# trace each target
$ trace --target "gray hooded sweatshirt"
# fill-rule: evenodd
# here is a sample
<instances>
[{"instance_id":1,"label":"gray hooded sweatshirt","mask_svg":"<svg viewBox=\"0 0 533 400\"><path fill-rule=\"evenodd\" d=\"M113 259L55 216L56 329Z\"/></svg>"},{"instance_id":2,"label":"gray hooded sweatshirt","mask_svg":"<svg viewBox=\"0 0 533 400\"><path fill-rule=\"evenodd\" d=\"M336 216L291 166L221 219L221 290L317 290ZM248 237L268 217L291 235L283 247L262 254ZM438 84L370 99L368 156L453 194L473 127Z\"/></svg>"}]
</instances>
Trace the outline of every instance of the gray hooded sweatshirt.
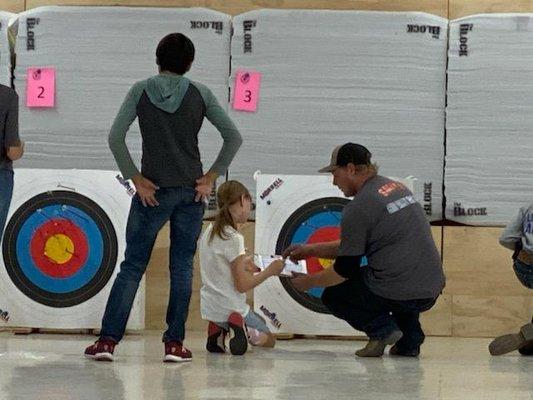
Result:
<instances>
[{"instance_id":1,"label":"gray hooded sweatshirt","mask_svg":"<svg viewBox=\"0 0 533 400\"><path fill-rule=\"evenodd\" d=\"M500 244L505 247L514 250L517 242L521 241L522 245L522 249L533 255L533 203L528 206L520 208L518 214L506 227L502 233L499 240Z\"/></svg>"},{"instance_id":2,"label":"gray hooded sweatshirt","mask_svg":"<svg viewBox=\"0 0 533 400\"><path fill-rule=\"evenodd\" d=\"M219 131L223 139L223 145L215 161L210 169L220 175L224 174L242 143L242 139L236 127L208 88L200 83L194 82L180 75L162 73L148 79L135 83L128 93L114 121L109 136L109 145L124 179L129 179L139 173L126 146L125 137L132 122L138 118L142 139L142 151L141 174L160 187L195 187L197 179L204 175L198 147L198 135L205 116Z\"/></svg>"}]
</instances>

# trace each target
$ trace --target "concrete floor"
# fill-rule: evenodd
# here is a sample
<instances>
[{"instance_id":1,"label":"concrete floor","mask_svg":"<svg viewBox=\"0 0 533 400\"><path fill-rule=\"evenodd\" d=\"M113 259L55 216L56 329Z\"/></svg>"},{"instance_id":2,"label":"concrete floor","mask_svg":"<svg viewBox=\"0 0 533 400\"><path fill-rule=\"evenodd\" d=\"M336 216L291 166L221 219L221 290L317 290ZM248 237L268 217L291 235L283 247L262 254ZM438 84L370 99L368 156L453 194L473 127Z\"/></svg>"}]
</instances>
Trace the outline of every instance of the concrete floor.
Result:
<instances>
[{"instance_id":1,"label":"concrete floor","mask_svg":"<svg viewBox=\"0 0 533 400\"><path fill-rule=\"evenodd\" d=\"M274 350L256 349L244 356L212 355L205 352L203 334L195 332L189 334L186 344L193 352L194 361L184 364L162 364L163 347L158 333L150 332L145 334L129 336L115 351L115 363L98 363L82 357L83 348L93 342L95 337L68 335L43 335L15 336L6 333L0 334L0 399L79 400L110 399L266 399L308 400L315 399L431 399L533 400L533 357L524 357L515 352L505 356L491 357L487 350L489 339L427 338L421 359L404 359L385 356L380 359L362 359L354 357L353 352L364 345L364 341L318 340L299 339L279 342Z\"/></svg>"}]
</instances>

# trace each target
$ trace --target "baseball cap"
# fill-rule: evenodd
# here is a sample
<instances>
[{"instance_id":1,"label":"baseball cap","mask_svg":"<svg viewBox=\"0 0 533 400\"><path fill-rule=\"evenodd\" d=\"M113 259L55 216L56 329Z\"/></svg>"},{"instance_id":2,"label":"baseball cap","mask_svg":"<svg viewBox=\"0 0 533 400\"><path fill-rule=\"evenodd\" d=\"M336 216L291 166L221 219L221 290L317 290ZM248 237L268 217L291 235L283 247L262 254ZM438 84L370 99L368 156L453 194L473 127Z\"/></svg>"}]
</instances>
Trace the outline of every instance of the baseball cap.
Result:
<instances>
[{"instance_id":1,"label":"baseball cap","mask_svg":"<svg viewBox=\"0 0 533 400\"><path fill-rule=\"evenodd\" d=\"M318 172L322 173L334 171L337 167L344 166L350 163L357 165L370 165L371 154L365 146L353 143L347 143L336 147L335 147L332 153L331 160L329 165L320 169Z\"/></svg>"}]
</instances>

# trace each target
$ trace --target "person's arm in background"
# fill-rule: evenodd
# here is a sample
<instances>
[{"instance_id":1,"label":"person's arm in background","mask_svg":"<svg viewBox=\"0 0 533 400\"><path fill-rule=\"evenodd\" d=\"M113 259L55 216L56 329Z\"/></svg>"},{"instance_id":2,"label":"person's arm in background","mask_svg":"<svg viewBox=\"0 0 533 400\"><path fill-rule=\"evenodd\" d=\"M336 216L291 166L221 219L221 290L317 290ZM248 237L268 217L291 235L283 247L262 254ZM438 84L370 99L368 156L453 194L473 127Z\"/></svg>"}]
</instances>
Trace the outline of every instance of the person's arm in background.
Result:
<instances>
[{"instance_id":1,"label":"person's arm in background","mask_svg":"<svg viewBox=\"0 0 533 400\"><path fill-rule=\"evenodd\" d=\"M523 235L523 227L524 213L524 209L521 208L518 213L518 214L505 228L501 234L499 239L499 243L503 246L511 250L516 251L516 244L519 243L521 244L521 239Z\"/></svg>"},{"instance_id":2,"label":"person's arm in background","mask_svg":"<svg viewBox=\"0 0 533 400\"><path fill-rule=\"evenodd\" d=\"M5 140L4 145L6 150L6 154L9 159L13 161L20 159L23 155L24 151L24 142L20 140L19 135L18 117L19 107L19 99L17 94L15 93L10 104L5 123Z\"/></svg>"},{"instance_id":3,"label":"person's arm in background","mask_svg":"<svg viewBox=\"0 0 533 400\"><path fill-rule=\"evenodd\" d=\"M131 179L144 206L157 206L158 203L155 197L155 192L158 188L155 184L143 176L135 165L125 142L126 134L136 117L136 107L144 89L144 82L137 82L129 91L124 100L111 128L108 138L109 145L119 169L125 180Z\"/></svg>"},{"instance_id":4,"label":"person's arm in background","mask_svg":"<svg viewBox=\"0 0 533 400\"><path fill-rule=\"evenodd\" d=\"M216 179L220 176L225 174L229 166L233 160L242 143L242 137L235 125L226 112L220 105L210 89L200 83L193 82L200 92L204 101L206 108L206 117L215 127L220 133L223 139L223 144L216 159L205 175L198 179L196 189L197 195L196 201L207 198L211 192Z\"/></svg>"},{"instance_id":5,"label":"person's arm in background","mask_svg":"<svg viewBox=\"0 0 533 400\"><path fill-rule=\"evenodd\" d=\"M19 141L17 145L7 147L6 152L7 156L10 160L15 161L23 157L24 151L24 142L20 140Z\"/></svg>"}]
</instances>

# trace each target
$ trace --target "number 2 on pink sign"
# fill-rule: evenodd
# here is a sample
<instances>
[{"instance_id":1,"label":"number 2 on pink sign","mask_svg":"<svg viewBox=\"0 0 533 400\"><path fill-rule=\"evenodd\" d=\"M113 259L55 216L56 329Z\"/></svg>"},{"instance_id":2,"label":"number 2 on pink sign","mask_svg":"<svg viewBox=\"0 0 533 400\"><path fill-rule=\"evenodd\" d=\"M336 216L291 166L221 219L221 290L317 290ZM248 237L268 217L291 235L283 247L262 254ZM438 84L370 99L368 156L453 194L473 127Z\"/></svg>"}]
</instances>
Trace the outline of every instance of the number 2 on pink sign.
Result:
<instances>
[{"instance_id":1,"label":"number 2 on pink sign","mask_svg":"<svg viewBox=\"0 0 533 400\"><path fill-rule=\"evenodd\" d=\"M28 68L27 73L27 80L26 103L27 107L40 107L49 108L55 106L55 68L39 68Z\"/></svg>"}]
</instances>

